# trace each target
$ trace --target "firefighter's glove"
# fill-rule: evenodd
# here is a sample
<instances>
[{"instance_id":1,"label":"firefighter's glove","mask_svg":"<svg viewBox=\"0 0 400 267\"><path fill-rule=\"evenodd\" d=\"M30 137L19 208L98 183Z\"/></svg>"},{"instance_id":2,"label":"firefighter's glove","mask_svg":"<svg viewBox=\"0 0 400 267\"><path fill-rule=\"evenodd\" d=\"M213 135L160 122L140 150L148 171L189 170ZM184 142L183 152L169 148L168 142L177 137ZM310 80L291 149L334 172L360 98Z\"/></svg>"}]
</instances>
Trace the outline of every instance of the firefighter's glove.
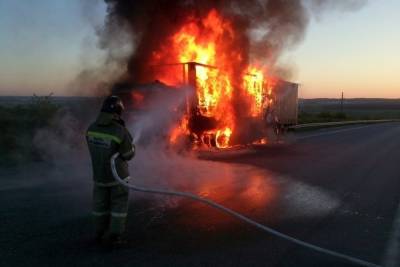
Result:
<instances>
[{"instance_id":1,"label":"firefighter's glove","mask_svg":"<svg viewBox=\"0 0 400 267\"><path fill-rule=\"evenodd\" d=\"M123 160L127 161L131 159L135 156L135 153L136 149L134 144L132 144L132 146L131 150L127 152L120 155L120 156Z\"/></svg>"}]
</instances>

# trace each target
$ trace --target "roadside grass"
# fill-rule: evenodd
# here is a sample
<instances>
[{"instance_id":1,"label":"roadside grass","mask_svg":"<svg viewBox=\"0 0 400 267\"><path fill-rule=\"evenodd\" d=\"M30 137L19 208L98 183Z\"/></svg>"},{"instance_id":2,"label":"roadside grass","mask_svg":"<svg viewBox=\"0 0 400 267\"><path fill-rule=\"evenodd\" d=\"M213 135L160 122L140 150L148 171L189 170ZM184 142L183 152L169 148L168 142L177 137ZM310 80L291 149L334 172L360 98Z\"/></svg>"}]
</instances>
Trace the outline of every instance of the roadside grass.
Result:
<instances>
[{"instance_id":1,"label":"roadside grass","mask_svg":"<svg viewBox=\"0 0 400 267\"><path fill-rule=\"evenodd\" d=\"M370 110L367 109L363 110L352 110L344 112L326 111L306 111L308 112L303 111L299 112L299 119L298 117L299 124L313 123L336 122L348 121L363 120L375 120L396 119L400 119L400 110Z\"/></svg>"},{"instance_id":2,"label":"roadside grass","mask_svg":"<svg viewBox=\"0 0 400 267\"><path fill-rule=\"evenodd\" d=\"M337 121L343 121L348 120L348 116L344 113L336 112L324 112L314 113L304 112L300 112L299 115L298 120L299 124L314 123L330 122Z\"/></svg>"},{"instance_id":3,"label":"roadside grass","mask_svg":"<svg viewBox=\"0 0 400 267\"><path fill-rule=\"evenodd\" d=\"M0 138L0 165L13 165L30 161L36 161L41 159L40 154L36 152L33 143L34 134L39 129L49 126L60 107L53 103L51 95L43 97L36 96L34 95L28 104L12 106L0 106L0 123L1 127Z\"/></svg>"},{"instance_id":4,"label":"roadside grass","mask_svg":"<svg viewBox=\"0 0 400 267\"><path fill-rule=\"evenodd\" d=\"M393 119L397 120L400 119L400 99L381 99L352 98L343 100L339 99L299 99L299 124L313 123L336 122L362 120L389 120Z\"/></svg>"}]
</instances>

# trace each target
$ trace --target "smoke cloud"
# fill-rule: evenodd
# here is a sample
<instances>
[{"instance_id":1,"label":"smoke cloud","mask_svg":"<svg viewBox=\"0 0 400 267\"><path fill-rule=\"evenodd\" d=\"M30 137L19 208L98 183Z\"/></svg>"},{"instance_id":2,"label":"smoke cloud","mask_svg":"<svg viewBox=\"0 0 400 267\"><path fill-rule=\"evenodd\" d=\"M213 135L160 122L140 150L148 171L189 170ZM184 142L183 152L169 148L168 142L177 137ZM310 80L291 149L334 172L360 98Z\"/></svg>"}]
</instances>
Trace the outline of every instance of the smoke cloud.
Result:
<instances>
[{"instance_id":1,"label":"smoke cloud","mask_svg":"<svg viewBox=\"0 0 400 267\"><path fill-rule=\"evenodd\" d=\"M235 41L237 46L244 50L243 55L250 56L244 61L249 61L253 58L269 64L273 64L285 48L291 47L302 40L309 20L306 9L302 1L260 1L256 0L246 1L231 0L227 1L203 1L199 2L191 1L169 1L157 0L142 2L132 1L106 0L108 11L104 32L101 36L101 42L104 47L110 49L110 54L116 53L113 44L115 34L119 32L114 29L127 28L131 37L130 43L134 46L133 52L127 60L127 77L137 81L143 74L146 62L149 62L153 51L157 51L165 40L180 28L188 16L203 17L213 8L231 21L235 30Z\"/></svg>"},{"instance_id":2,"label":"smoke cloud","mask_svg":"<svg viewBox=\"0 0 400 267\"><path fill-rule=\"evenodd\" d=\"M133 135L133 143L137 144L146 145L153 143L157 143L157 145L165 147L168 140L165 136L168 136L173 128L182 116L184 111L183 109L186 98L191 91L184 88L180 90L175 90L160 88L156 85L152 86L154 91L146 106L145 112L133 112L127 115L127 124Z\"/></svg>"},{"instance_id":3,"label":"smoke cloud","mask_svg":"<svg viewBox=\"0 0 400 267\"><path fill-rule=\"evenodd\" d=\"M68 88L76 88L74 93L78 95L106 95L114 84L123 81L138 82L148 70L146 64L154 51L161 47L164 40L178 29L188 16L201 17L208 13L213 8L234 23L236 38L236 46L241 48L244 52L244 64L254 61L268 67L271 72L282 78L291 79L293 71L291 66L281 66L279 60L283 52L294 47L304 39L311 17L319 20L326 12L351 12L359 10L367 4L369 0L251 0L247 1L233 0L207 0L203 1L183 0L174 1L158 0L141 1L131 0L90 0L82 2L82 15L93 28L94 32L98 39L94 40L90 38L84 41L82 49L82 70L74 80L68 84ZM99 20L99 13L106 8L104 21Z\"/></svg>"},{"instance_id":4,"label":"smoke cloud","mask_svg":"<svg viewBox=\"0 0 400 267\"><path fill-rule=\"evenodd\" d=\"M249 56L246 61L256 60L271 67L275 65L283 51L291 48L300 43L303 39L312 14L317 15L329 11L356 11L366 4L367 0L343 0L339 1L327 0L251 0L247 1L231 0L208 0L202 1L180 0L176 1L156 0L143 1L127 0L105 0L107 7L107 14L104 27L100 34L100 46L108 51L110 60L122 57L115 57L128 45L132 52L125 58L126 72L121 76L126 80L139 80L145 71L145 65L149 60L153 52L158 50L163 41L180 27L188 16L201 17L207 14L213 8L234 23L237 45L246 50L244 54ZM120 37L126 32L125 38Z\"/></svg>"},{"instance_id":5,"label":"smoke cloud","mask_svg":"<svg viewBox=\"0 0 400 267\"><path fill-rule=\"evenodd\" d=\"M368 0L309 0L310 2L309 4L314 13L320 13L324 11L331 10L344 11L342 12L349 11L357 11L364 7L368 2Z\"/></svg>"}]
</instances>

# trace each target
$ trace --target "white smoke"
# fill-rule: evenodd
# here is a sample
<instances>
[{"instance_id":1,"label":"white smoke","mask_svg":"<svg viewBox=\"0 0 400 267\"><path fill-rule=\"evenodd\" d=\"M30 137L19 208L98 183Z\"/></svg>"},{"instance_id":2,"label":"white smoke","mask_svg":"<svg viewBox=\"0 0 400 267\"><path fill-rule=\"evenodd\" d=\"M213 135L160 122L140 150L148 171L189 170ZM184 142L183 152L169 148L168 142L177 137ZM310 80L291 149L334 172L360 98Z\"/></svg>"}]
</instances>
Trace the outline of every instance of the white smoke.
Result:
<instances>
[{"instance_id":1,"label":"white smoke","mask_svg":"<svg viewBox=\"0 0 400 267\"><path fill-rule=\"evenodd\" d=\"M191 91L189 87L184 87L177 89L166 89L165 87L155 86L151 90L155 91L154 92L151 97L146 99L146 106L143 111L132 112L128 115L127 126L133 137L133 142L137 145L145 146L153 143L157 143L157 145L166 145L170 131L179 123L183 113L182 107L185 105L186 97Z\"/></svg>"}]
</instances>

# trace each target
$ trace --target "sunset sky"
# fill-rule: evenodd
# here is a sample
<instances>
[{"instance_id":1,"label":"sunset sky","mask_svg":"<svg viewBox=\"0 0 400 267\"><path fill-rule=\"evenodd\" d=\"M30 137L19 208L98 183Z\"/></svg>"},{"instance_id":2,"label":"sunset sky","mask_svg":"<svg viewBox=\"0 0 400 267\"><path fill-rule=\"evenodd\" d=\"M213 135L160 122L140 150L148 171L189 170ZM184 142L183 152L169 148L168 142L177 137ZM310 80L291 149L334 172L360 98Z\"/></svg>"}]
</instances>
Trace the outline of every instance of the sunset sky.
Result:
<instances>
[{"instance_id":1,"label":"sunset sky","mask_svg":"<svg viewBox=\"0 0 400 267\"><path fill-rule=\"evenodd\" d=\"M323 97L339 97L343 90L346 97L377 97L400 98L400 0L371 0L360 10L352 12L342 12L338 11L326 12L318 17L313 16L303 42L283 55L281 63L293 69L292 80L301 83L300 97L308 98ZM57 95L68 95L75 94L77 90L71 90L72 82L78 73L84 69L100 63L103 53L96 48L96 39L93 26L102 24L105 13L105 4L92 5L93 8L83 7L80 0L0 0L0 95L18 95L47 94L52 91ZM87 0L89 4L97 0Z\"/></svg>"}]
</instances>

